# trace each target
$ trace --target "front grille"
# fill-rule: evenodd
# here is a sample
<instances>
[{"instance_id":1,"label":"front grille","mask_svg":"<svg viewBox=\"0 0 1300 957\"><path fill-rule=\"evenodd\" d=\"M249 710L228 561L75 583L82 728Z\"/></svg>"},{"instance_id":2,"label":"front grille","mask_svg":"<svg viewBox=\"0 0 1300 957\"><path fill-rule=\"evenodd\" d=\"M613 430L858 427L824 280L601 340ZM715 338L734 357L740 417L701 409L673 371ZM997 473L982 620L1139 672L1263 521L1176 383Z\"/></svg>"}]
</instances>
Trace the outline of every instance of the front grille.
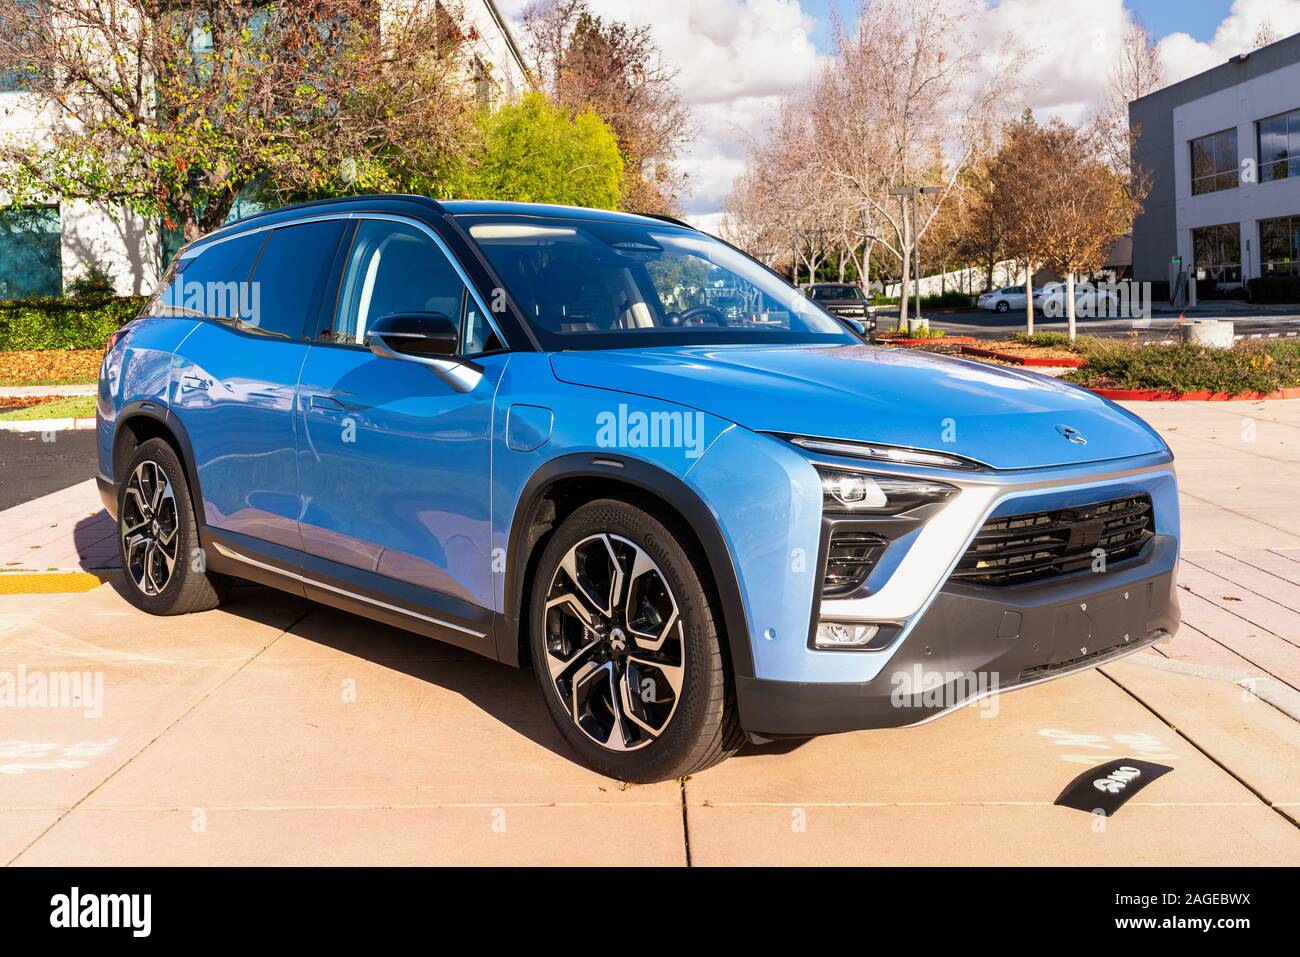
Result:
<instances>
[{"instance_id":1,"label":"front grille","mask_svg":"<svg viewBox=\"0 0 1300 957\"><path fill-rule=\"evenodd\" d=\"M847 596L859 590L889 543L887 539L875 534L846 530L836 530L831 533L822 591L823 597L831 598Z\"/></svg>"},{"instance_id":2,"label":"front grille","mask_svg":"<svg viewBox=\"0 0 1300 957\"><path fill-rule=\"evenodd\" d=\"M987 585L1006 585L1046 579L1092 567L1098 549L1104 551L1107 564L1135 557L1155 534L1151 497L1140 495L1085 506L990 519L984 525L951 577L955 580Z\"/></svg>"}]
</instances>

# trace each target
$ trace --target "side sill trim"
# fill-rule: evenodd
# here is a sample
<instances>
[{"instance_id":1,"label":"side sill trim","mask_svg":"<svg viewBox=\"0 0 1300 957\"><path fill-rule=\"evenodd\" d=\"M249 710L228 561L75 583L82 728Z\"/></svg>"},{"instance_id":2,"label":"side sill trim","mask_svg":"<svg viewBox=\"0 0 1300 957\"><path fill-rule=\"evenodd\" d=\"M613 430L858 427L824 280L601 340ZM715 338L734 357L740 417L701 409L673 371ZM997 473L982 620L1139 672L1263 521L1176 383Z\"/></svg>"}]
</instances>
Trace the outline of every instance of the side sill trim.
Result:
<instances>
[{"instance_id":1,"label":"side sill trim","mask_svg":"<svg viewBox=\"0 0 1300 957\"><path fill-rule=\"evenodd\" d=\"M224 557L328 591L393 612L461 633L477 639L486 638L486 634L434 617L310 578L306 576L253 559L231 549L219 542L213 541L213 545Z\"/></svg>"}]
</instances>

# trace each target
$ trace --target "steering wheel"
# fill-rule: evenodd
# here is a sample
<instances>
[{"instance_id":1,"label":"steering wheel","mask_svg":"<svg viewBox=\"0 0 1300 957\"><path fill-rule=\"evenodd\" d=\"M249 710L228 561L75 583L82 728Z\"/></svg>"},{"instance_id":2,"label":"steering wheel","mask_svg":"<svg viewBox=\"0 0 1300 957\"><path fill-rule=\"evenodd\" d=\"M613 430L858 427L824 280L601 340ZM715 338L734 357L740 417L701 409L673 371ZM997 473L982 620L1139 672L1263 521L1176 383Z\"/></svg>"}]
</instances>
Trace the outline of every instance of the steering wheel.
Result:
<instances>
[{"instance_id":1,"label":"steering wheel","mask_svg":"<svg viewBox=\"0 0 1300 957\"><path fill-rule=\"evenodd\" d=\"M727 316L715 307L703 304L690 307L675 314L670 321L670 325L689 325L694 319L696 324L715 324L719 326L727 326L731 324Z\"/></svg>"}]
</instances>

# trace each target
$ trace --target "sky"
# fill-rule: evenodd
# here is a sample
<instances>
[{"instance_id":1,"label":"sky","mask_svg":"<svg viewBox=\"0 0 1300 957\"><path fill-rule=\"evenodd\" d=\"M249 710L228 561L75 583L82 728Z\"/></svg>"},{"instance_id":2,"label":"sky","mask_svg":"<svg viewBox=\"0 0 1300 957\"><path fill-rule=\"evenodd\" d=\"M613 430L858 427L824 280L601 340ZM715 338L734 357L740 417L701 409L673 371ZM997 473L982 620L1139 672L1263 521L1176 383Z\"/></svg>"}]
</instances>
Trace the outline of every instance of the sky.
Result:
<instances>
[{"instance_id":1,"label":"sky","mask_svg":"<svg viewBox=\"0 0 1300 957\"><path fill-rule=\"evenodd\" d=\"M746 146L761 136L785 97L803 87L832 51L832 14L850 25L855 21L859 0L587 0L596 13L651 28L667 60L677 68L680 91L693 112L698 133L679 161L688 175L685 217L702 228L715 229L732 180L744 169ZM1132 20L1138 17L1159 40L1166 80L1172 83L1211 68L1248 49L1261 24L1268 22L1278 38L1300 32L1300 0L969 0L977 5L974 28L991 43L1011 32L1023 38L1035 51L1025 67L1024 86L1028 103L1039 117L1081 121L1104 93L1110 69L1105 52ZM505 15L515 21L532 0L496 0Z\"/></svg>"}]
</instances>

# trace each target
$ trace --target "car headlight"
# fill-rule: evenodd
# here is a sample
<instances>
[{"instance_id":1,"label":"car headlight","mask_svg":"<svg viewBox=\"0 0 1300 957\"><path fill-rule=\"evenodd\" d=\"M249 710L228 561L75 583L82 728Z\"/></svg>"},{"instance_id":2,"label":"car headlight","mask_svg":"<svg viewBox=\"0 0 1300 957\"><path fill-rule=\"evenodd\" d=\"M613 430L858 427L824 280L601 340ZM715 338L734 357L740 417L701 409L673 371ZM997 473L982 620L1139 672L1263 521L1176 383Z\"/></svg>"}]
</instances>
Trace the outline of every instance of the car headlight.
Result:
<instances>
[{"instance_id":1,"label":"car headlight","mask_svg":"<svg viewBox=\"0 0 1300 957\"><path fill-rule=\"evenodd\" d=\"M786 435L786 439L799 447L809 451L844 457L866 459L902 465L950 469L977 470L982 467L973 461L956 456L940 453L845 440L827 439Z\"/></svg>"},{"instance_id":2,"label":"car headlight","mask_svg":"<svg viewBox=\"0 0 1300 957\"><path fill-rule=\"evenodd\" d=\"M955 487L935 481L820 467L816 468L821 479L824 511L844 515L893 515L908 511L923 505L944 502L958 491Z\"/></svg>"}]
</instances>

